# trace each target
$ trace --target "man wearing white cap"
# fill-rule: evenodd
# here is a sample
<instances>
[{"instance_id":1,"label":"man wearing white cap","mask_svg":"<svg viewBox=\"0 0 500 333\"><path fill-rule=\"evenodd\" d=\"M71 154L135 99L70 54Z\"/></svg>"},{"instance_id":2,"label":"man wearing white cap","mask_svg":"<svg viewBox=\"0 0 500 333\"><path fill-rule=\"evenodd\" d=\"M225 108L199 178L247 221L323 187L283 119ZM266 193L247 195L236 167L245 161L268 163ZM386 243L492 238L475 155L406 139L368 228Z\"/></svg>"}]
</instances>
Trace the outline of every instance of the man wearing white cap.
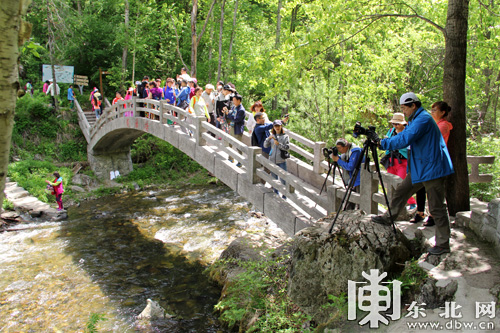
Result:
<instances>
[{"instance_id":1,"label":"man wearing white cap","mask_svg":"<svg viewBox=\"0 0 500 333\"><path fill-rule=\"evenodd\" d=\"M51 94L53 106L55 106L55 99L60 93L60 89L59 85L56 84L56 88L54 88L53 79L50 79L49 82L50 83L47 89L46 93L48 96L49 92Z\"/></svg>"},{"instance_id":2,"label":"man wearing white cap","mask_svg":"<svg viewBox=\"0 0 500 333\"><path fill-rule=\"evenodd\" d=\"M210 118L209 122L214 126L215 126L215 117L214 115L215 101L214 86L211 84L207 84L204 91L201 96L204 100L207 107L208 112L210 116Z\"/></svg>"},{"instance_id":3,"label":"man wearing white cap","mask_svg":"<svg viewBox=\"0 0 500 333\"><path fill-rule=\"evenodd\" d=\"M384 150L395 150L411 146L408 158L408 173L402 183L395 189L390 207L393 218L399 215L400 211L405 208L407 200L420 189L424 187L427 191L430 213L434 218L436 226L435 237L435 246L429 250L429 254L438 255L450 252L449 240L450 236L449 218L445 201L445 177L453 173L453 166L446 145L439 129L432 117L421 105L420 99L412 92L402 94L400 101L400 108L408 120L408 125L405 130L393 137L380 140L378 136L374 131L368 130L366 134L368 138L375 142ZM388 213L381 216L372 216L372 221L376 223L390 225L391 223Z\"/></svg>"}]
</instances>

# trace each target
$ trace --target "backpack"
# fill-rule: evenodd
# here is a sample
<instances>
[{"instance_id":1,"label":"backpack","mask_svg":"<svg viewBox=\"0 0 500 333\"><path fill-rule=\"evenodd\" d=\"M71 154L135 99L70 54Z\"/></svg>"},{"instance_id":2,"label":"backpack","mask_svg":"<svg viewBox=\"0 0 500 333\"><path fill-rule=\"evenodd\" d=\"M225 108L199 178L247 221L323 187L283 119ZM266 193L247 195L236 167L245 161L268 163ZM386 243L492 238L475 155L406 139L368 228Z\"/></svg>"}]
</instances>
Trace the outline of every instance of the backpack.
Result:
<instances>
[{"instance_id":1,"label":"backpack","mask_svg":"<svg viewBox=\"0 0 500 333\"><path fill-rule=\"evenodd\" d=\"M255 128L252 132L251 139L251 146L255 146L260 147L258 141L257 135L255 133Z\"/></svg>"},{"instance_id":2,"label":"backpack","mask_svg":"<svg viewBox=\"0 0 500 333\"><path fill-rule=\"evenodd\" d=\"M102 101L102 96L97 90L94 94L94 96L98 101Z\"/></svg>"}]
</instances>

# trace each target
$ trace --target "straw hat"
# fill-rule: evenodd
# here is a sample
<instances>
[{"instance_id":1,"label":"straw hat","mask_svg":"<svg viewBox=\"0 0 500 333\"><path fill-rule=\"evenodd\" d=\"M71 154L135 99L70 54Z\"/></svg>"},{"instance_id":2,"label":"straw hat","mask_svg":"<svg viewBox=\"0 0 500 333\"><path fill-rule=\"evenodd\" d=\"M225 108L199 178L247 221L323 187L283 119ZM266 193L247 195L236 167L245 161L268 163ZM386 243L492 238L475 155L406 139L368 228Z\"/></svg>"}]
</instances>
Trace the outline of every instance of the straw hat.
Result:
<instances>
[{"instance_id":1,"label":"straw hat","mask_svg":"<svg viewBox=\"0 0 500 333\"><path fill-rule=\"evenodd\" d=\"M404 125L408 123L405 120L404 114L402 113L394 113L393 117L389 122L394 124L394 123L398 124L402 124Z\"/></svg>"}]
</instances>

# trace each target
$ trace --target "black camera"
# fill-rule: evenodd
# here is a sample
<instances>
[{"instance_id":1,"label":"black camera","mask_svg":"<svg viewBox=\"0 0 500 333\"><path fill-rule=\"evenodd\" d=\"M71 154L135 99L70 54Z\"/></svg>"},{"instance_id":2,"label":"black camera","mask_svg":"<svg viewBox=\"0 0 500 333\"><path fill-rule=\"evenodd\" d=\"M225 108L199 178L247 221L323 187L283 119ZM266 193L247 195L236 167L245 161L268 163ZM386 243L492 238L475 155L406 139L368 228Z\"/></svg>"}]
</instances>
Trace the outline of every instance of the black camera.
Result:
<instances>
[{"instance_id":1,"label":"black camera","mask_svg":"<svg viewBox=\"0 0 500 333\"><path fill-rule=\"evenodd\" d=\"M338 156L338 154L339 152L337 147L335 146L328 148L323 148L323 153L325 158L328 159L330 158L330 155Z\"/></svg>"},{"instance_id":2,"label":"black camera","mask_svg":"<svg viewBox=\"0 0 500 333\"><path fill-rule=\"evenodd\" d=\"M367 129L366 129L361 126L361 122L357 121L355 125L353 131L353 136L356 138L360 136L361 135L366 135ZM376 127L374 126L368 126L368 130L370 130L374 132L376 131Z\"/></svg>"}]
</instances>

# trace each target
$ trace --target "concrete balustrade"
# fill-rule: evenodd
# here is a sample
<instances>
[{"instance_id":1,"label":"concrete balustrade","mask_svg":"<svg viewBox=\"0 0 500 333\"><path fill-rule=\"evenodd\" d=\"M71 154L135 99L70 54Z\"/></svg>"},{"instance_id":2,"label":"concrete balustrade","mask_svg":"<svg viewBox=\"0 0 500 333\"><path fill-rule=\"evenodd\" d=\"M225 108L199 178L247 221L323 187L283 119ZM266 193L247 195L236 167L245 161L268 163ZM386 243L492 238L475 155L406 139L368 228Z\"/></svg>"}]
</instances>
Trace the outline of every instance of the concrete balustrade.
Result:
<instances>
[{"instance_id":1,"label":"concrete balustrade","mask_svg":"<svg viewBox=\"0 0 500 333\"><path fill-rule=\"evenodd\" d=\"M263 157L261 148L249 146L250 136L245 132L242 142L207 122L205 116L195 116L186 111L162 101L134 98L131 100L121 101L105 109L102 115L92 127L88 125L81 109L77 103L80 125L88 142L89 163L99 177L108 177L110 171L119 170L121 175L125 175L133 169L130 157L130 146L136 138L144 133L148 133L168 142L192 158L232 189L244 197L258 209L266 214L284 230L291 235L329 213L336 212L346 192L338 171L327 179L325 189L319 194L325 179L329 165L324 159L323 150L326 146L326 142L315 142L288 130L291 151L301 156L304 160L292 156L287 161L287 172ZM361 180L360 193L353 192L348 201L356 204L367 213L378 213L380 204L385 206L386 202L380 188L378 175L375 171L375 167L372 162L368 171L362 166L360 173ZM382 170L381 175L389 198L402 179ZM490 157L485 159L471 157L472 174L477 174L480 181L485 181L487 175L478 175L479 164L493 162ZM284 201L268 186L261 185L262 179L288 198ZM264 167L286 181L286 186L266 172ZM140 111L154 115L154 119L138 117ZM240 163L241 167L229 161L229 157ZM133 113L134 117L125 117L126 112ZM168 119L174 124L167 124Z\"/></svg>"}]
</instances>

